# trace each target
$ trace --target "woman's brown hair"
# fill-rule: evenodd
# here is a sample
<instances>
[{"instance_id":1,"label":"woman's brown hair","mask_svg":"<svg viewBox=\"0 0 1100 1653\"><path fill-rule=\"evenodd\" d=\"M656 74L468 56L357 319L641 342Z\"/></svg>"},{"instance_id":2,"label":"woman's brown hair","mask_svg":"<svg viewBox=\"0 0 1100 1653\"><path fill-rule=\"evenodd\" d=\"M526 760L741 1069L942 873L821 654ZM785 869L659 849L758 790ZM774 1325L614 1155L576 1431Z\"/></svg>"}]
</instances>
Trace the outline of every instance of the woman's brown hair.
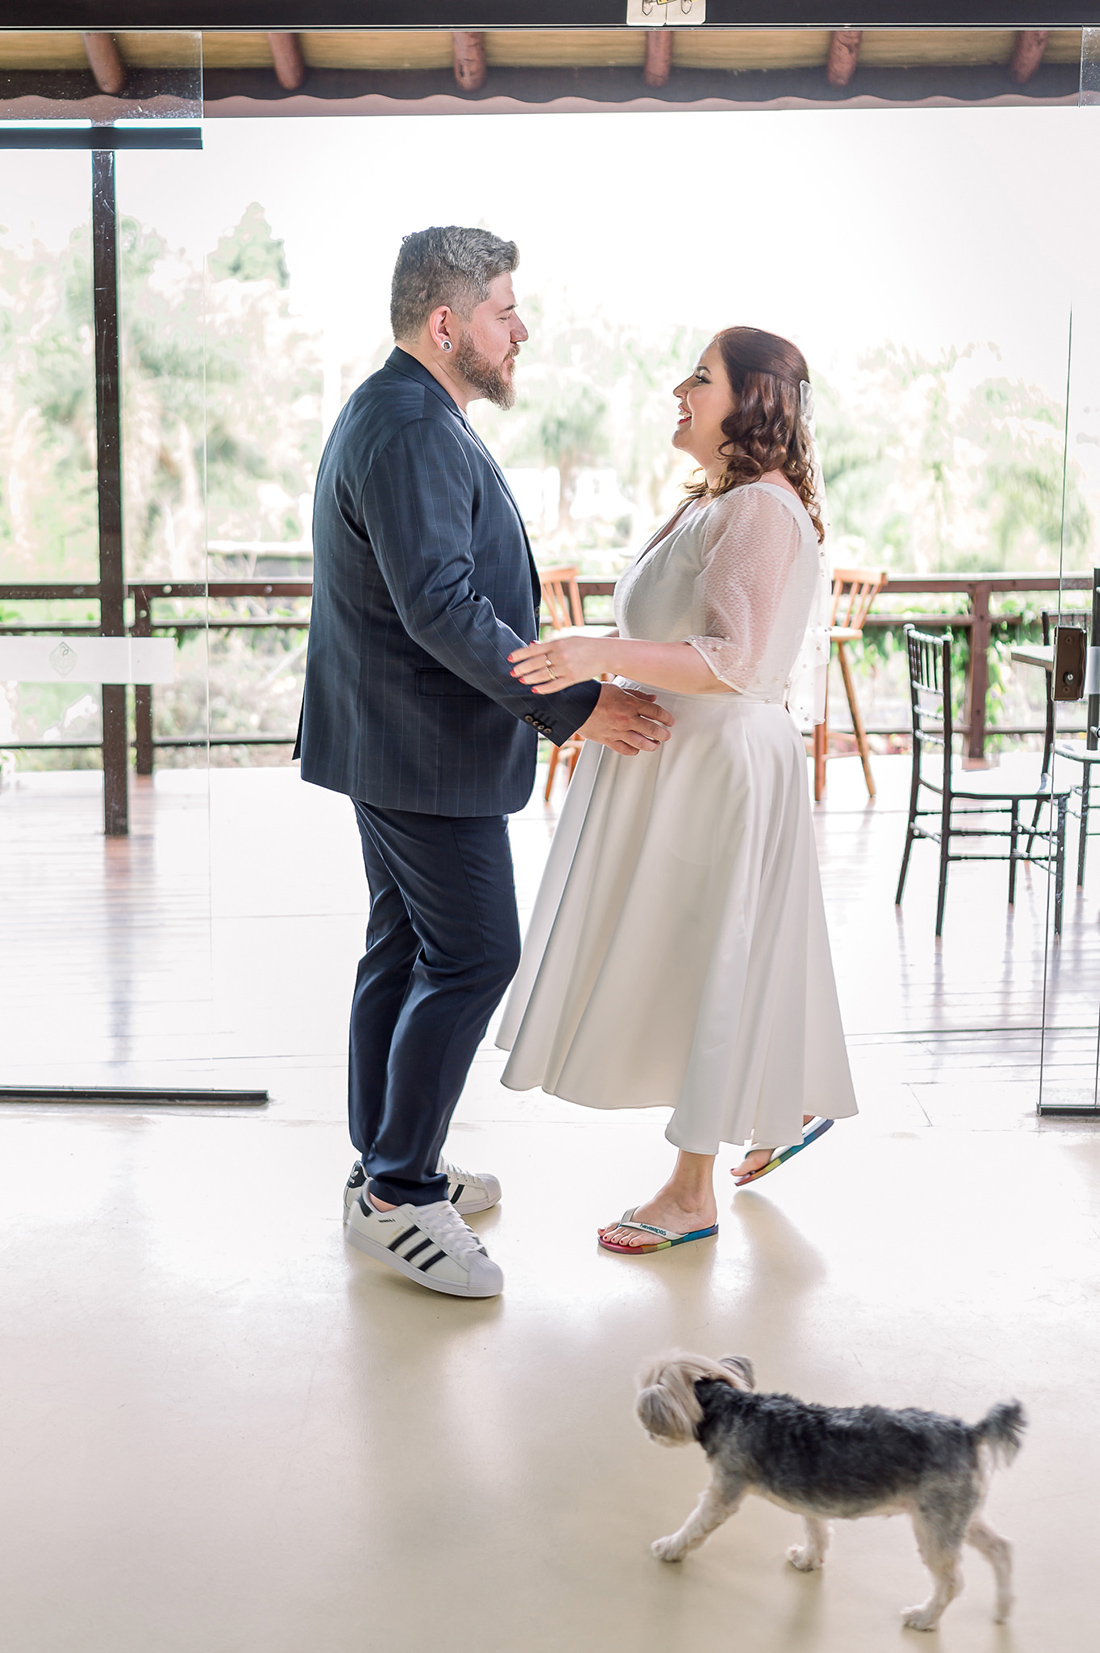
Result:
<instances>
[{"instance_id":1,"label":"woman's brown hair","mask_svg":"<svg viewBox=\"0 0 1100 1653\"><path fill-rule=\"evenodd\" d=\"M688 485L689 495L720 494L756 481L768 472L780 471L795 488L813 523L819 542L825 537L813 480L813 456L806 422L802 415L800 385L809 378L806 361L795 345L780 337L748 326L725 329L713 341L719 348L736 405L720 426L725 439L719 450L726 460L725 472L711 491L705 479Z\"/></svg>"}]
</instances>

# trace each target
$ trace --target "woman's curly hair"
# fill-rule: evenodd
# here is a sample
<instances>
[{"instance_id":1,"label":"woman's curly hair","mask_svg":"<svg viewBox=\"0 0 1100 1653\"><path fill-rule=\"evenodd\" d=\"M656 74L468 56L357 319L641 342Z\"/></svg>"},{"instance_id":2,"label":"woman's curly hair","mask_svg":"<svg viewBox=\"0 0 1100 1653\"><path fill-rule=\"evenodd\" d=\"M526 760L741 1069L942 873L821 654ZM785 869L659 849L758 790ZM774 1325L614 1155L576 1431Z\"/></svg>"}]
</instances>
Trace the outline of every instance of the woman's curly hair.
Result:
<instances>
[{"instance_id":1,"label":"woman's curly hair","mask_svg":"<svg viewBox=\"0 0 1100 1653\"><path fill-rule=\"evenodd\" d=\"M735 400L734 408L722 423L723 441L720 450L726 461L725 471L712 490L704 479L690 483L687 490L691 496L718 495L754 482L770 471L780 471L795 488L812 521L820 543L826 536L814 488L813 461L809 430L800 410L800 383L809 379L806 361L797 347L783 338L752 327L742 326L723 330L715 337Z\"/></svg>"}]
</instances>

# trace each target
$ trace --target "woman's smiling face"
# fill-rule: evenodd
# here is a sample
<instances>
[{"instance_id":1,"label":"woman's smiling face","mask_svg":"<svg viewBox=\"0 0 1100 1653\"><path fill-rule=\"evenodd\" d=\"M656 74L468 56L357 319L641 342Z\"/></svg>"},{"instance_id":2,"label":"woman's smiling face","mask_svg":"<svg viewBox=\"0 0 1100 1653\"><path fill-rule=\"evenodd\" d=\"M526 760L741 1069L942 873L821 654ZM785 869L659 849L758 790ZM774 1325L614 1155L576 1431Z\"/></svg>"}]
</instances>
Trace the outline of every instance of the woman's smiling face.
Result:
<instances>
[{"instance_id":1,"label":"woman's smiling face","mask_svg":"<svg viewBox=\"0 0 1100 1653\"><path fill-rule=\"evenodd\" d=\"M721 424L733 410L735 403L718 344L713 341L701 357L694 372L673 390L679 404L679 418L672 440L674 446L692 456L708 473L716 469L719 475L725 467L719 449L724 440Z\"/></svg>"}]
</instances>

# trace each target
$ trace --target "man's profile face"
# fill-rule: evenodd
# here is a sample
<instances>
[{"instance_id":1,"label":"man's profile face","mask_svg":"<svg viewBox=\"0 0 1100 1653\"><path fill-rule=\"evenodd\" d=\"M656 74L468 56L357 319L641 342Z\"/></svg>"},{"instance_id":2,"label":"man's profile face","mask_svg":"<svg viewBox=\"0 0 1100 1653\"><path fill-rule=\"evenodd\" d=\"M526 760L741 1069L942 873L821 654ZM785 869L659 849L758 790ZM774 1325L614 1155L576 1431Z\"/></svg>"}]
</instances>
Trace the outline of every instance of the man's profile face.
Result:
<instances>
[{"instance_id":1,"label":"man's profile face","mask_svg":"<svg viewBox=\"0 0 1100 1653\"><path fill-rule=\"evenodd\" d=\"M520 344L528 338L528 332L518 315L511 276L506 273L494 278L490 284L488 297L473 310L468 320L462 321L453 366L478 397L486 398L501 408L511 408L515 399L514 377L516 357Z\"/></svg>"}]
</instances>

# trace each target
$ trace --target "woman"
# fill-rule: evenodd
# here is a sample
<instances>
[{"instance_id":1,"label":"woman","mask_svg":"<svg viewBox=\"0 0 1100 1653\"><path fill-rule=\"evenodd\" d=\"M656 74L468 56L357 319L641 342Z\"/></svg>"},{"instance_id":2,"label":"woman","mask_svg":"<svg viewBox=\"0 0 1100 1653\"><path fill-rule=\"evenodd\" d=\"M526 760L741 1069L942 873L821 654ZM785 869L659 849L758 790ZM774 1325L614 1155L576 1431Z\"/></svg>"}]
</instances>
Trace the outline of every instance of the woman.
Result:
<instances>
[{"instance_id":1,"label":"woman","mask_svg":"<svg viewBox=\"0 0 1100 1653\"><path fill-rule=\"evenodd\" d=\"M713 1163L721 1141L754 1145L733 1174L741 1183L773 1164L774 1144L802 1144L804 1125L816 1114L829 1121L856 1113L830 957L810 815L803 740L786 704L822 578L824 532L814 488L806 361L789 341L739 326L720 333L676 392L680 413L672 444L697 459L704 477L617 583L612 637L564 636L515 651L514 675L541 695L606 672L659 695L676 720L673 735L657 752L630 759L586 744L563 809L498 1041L512 1052L502 1080L513 1089L535 1088L595 1108L672 1105L666 1136L679 1150L672 1177L656 1195L598 1234L602 1246L630 1255L716 1233Z\"/></svg>"}]
</instances>

